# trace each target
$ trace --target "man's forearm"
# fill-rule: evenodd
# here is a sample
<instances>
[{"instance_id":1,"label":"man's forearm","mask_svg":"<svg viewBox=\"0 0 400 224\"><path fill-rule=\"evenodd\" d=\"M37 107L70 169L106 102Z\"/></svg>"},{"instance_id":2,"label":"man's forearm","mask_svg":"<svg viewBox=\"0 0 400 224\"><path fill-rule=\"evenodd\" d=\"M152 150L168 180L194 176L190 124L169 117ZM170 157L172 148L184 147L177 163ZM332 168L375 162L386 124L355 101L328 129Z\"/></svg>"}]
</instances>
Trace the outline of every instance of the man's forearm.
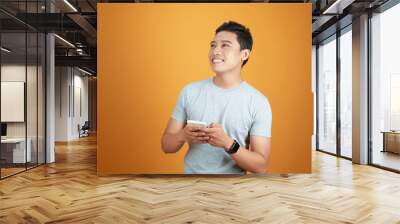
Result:
<instances>
[{"instance_id":1,"label":"man's forearm","mask_svg":"<svg viewBox=\"0 0 400 224\"><path fill-rule=\"evenodd\" d=\"M240 147L238 151L230 156L234 159L237 163L239 167L253 173L267 173L268 169L268 162L263 156L256 152L250 151L243 147Z\"/></svg>"},{"instance_id":2,"label":"man's forearm","mask_svg":"<svg viewBox=\"0 0 400 224\"><path fill-rule=\"evenodd\" d=\"M185 141L182 130L179 132L174 134L170 133L165 133L162 138L162 150L166 153L174 153L180 150L180 148L184 145Z\"/></svg>"}]
</instances>

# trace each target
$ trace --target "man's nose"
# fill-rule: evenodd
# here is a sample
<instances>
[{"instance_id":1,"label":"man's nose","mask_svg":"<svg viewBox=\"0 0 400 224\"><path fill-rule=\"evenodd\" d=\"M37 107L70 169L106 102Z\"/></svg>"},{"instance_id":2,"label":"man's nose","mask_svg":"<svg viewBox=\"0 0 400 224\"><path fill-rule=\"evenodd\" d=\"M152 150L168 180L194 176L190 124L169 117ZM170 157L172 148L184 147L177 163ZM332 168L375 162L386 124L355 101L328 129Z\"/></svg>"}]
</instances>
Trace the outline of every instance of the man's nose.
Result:
<instances>
[{"instance_id":1,"label":"man's nose","mask_svg":"<svg viewBox=\"0 0 400 224\"><path fill-rule=\"evenodd\" d=\"M213 55L220 55L221 53L221 48L217 47L215 47L212 51Z\"/></svg>"}]
</instances>

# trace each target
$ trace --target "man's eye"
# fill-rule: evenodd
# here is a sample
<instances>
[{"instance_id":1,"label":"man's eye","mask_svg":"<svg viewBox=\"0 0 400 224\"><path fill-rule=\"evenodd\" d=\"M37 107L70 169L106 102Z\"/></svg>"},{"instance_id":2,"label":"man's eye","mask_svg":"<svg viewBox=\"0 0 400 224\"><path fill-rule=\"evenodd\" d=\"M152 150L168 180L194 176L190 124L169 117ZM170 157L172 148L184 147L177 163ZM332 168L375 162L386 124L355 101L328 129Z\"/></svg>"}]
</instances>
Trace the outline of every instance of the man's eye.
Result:
<instances>
[{"instance_id":1,"label":"man's eye","mask_svg":"<svg viewBox=\"0 0 400 224\"><path fill-rule=\"evenodd\" d=\"M227 44L223 44L222 47L229 47L229 45Z\"/></svg>"}]
</instances>

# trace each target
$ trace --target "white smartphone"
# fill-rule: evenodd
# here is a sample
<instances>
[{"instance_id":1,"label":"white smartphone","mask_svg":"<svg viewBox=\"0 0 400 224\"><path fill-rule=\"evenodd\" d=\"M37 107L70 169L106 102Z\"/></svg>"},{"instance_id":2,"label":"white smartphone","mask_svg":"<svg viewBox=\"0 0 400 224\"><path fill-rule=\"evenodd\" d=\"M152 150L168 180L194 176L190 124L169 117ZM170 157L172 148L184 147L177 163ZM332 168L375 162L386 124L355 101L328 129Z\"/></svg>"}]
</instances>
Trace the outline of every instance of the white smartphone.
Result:
<instances>
[{"instance_id":1,"label":"white smartphone","mask_svg":"<svg viewBox=\"0 0 400 224\"><path fill-rule=\"evenodd\" d=\"M191 120L187 120L187 125L197 127L205 128L207 127L207 123L206 122Z\"/></svg>"}]
</instances>

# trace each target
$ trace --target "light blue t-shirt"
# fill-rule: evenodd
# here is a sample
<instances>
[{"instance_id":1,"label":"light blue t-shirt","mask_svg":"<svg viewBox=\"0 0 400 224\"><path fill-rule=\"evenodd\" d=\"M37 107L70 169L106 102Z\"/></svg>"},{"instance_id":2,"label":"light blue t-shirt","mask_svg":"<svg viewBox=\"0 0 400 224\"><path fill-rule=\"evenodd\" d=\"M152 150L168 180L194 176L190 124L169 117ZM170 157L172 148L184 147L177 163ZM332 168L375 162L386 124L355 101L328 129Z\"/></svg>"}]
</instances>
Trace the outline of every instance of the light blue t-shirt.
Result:
<instances>
[{"instance_id":1,"label":"light blue t-shirt","mask_svg":"<svg viewBox=\"0 0 400 224\"><path fill-rule=\"evenodd\" d=\"M215 85L212 78L206 80L194 82L185 86L181 91L174 111L171 116L176 120L184 123L188 120L194 120L206 122L207 124L216 123L221 124L228 136L236 140L242 147L249 148L249 135L271 137L272 113L268 99L256 89L243 80L238 87L228 89L224 89ZM184 160L184 174L243 174L246 172L238 166L228 153L222 148L214 147L208 144L191 144Z\"/></svg>"}]
</instances>

